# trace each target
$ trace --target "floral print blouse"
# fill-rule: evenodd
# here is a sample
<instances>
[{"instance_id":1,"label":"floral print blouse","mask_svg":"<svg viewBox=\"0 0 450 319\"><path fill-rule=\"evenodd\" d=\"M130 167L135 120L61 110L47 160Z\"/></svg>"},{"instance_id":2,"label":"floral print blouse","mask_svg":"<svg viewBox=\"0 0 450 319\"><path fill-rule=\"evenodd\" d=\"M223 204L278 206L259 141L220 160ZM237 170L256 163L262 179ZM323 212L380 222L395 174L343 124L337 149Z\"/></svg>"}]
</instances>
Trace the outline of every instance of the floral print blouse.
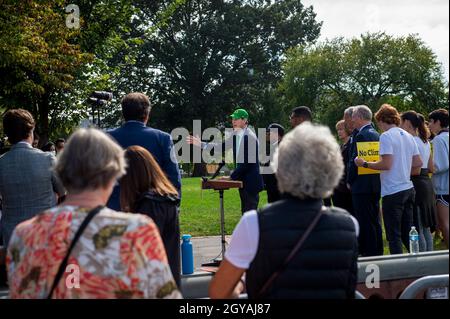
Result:
<instances>
[{"instance_id":1,"label":"floral print blouse","mask_svg":"<svg viewBox=\"0 0 450 319\"><path fill-rule=\"evenodd\" d=\"M181 298L181 295L173 279L161 238L156 226L149 217L138 214L119 213L104 207L89 224L72 251L65 273L53 293L52 298ZM87 209L71 206L59 206L44 212L18 225L15 230L9 244L7 257L8 277L11 298L46 298L50 290L59 267L77 230L88 213Z\"/></svg>"}]
</instances>

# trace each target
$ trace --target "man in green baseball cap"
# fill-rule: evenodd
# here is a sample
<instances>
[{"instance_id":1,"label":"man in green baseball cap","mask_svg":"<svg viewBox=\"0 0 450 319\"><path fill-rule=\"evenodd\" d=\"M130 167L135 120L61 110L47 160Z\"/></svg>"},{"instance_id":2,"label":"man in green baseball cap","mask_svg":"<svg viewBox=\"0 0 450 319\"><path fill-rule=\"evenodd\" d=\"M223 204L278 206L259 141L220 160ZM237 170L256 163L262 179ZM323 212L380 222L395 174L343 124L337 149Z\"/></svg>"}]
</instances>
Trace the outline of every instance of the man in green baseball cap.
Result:
<instances>
[{"instance_id":1,"label":"man in green baseball cap","mask_svg":"<svg viewBox=\"0 0 450 319\"><path fill-rule=\"evenodd\" d=\"M248 119L249 116L247 111L245 109L239 108L237 109L236 109L230 117L233 119Z\"/></svg>"},{"instance_id":2,"label":"man in green baseball cap","mask_svg":"<svg viewBox=\"0 0 450 319\"><path fill-rule=\"evenodd\" d=\"M229 179L243 181L243 187L239 189L241 204L241 210L242 214L248 211L257 209L259 201L259 194L263 189L264 186L262 177L259 170L258 143L258 139L254 132L248 128L248 122L249 114L245 109L239 108L230 115L234 132L230 139L232 139L232 143L222 142L223 152L227 150L227 145L231 146L233 151L233 160L235 164L235 169L232 173ZM193 144L204 149L208 150L216 145L216 143L206 143L201 141L198 137L188 136L187 141L189 144Z\"/></svg>"},{"instance_id":3,"label":"man in green baseball cap","mask_svg":"<svg viewBox=\"0 0 450 319\"><path fill-rule=\"evenodd\" d=\"M248 120L249 116L247 111L245 109L239 108L238 107L230 116L232 120L233 130L237 132L238 135L241 135L248 125Z\"/></svg>"}]
</instances>

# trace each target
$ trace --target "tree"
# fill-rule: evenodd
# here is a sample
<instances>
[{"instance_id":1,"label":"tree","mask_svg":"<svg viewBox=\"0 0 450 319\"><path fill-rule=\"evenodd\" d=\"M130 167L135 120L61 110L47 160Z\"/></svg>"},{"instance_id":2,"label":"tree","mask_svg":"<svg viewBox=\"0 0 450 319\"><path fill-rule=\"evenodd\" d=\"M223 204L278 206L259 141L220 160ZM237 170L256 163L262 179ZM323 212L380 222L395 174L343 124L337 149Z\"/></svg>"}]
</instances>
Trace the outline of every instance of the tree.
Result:
<instances>
[{"instance_id":1,"label":"tree","mask_svg":"<svg viewBox=\"0 0 450 319\"><path fill-rule=\"evenodd\" d=\"M74 0L70 2L79 7L81 28L76 41L79 45L81 51L88 53L92 57L90 61L80 66L77 70L69 90L58 91L53 93L50 103L50 130L54 136L67 135L83 120L91 117L92 105L87 103L88 97L93 91L100 90L117 92L117 78L125 66L132 58L134 46L138 46L139 42L129 36L131 20L136 11L131 0ZM108 111L105 106L101 111L103 118Z\"/></svg>"},{"instance_id":2,"label":"tree","mask_svg":"<svg viewBox=\"0 0 450 319\"><path fill-rule=\"evenodd\" d=\"M65 25L66 15L63 1L32 0L20 2L5 0L0 5L0 22L2 26L0 33L0 70L4 76L0 79L0 108L24 107L32 111L39 125L38 130L44 141L49 133L67 135L75 124L90 114L85 101L93 90L109 90L119 98L129 91L141 91L152 96L155 105L151 121L158 127L169 131L176 126L191 126L191 120L201 115L204 126L223 125L232 109L237 105L246 106L257 121L267 121L268 117L282 112L266 112L268 103L273 108L274 89L281 76L281 63L286 49L292 46L314 42L318 37L321 24L316 22L312 7L306 8L297 0L268 1L264 0L157 0L153 1L135 0L75 0L70 2L79 6L81 30L68 29ZM113 100L112 110L104 110L103 121L110 126L118 124L120 117L118 100Z\"/></svg>"},{"instance_id":3,"label":"tree","mask_svg":"<svg viewBox=\"0 0 450 319\"><path fill-rule=\"evenodd\" d=\"M53 1L1 1L0 6L0 23L2 27L0 34L0 72L2 76L0 80L0 105L5 108L18 107L26 108L32 111L41 127L43 139L48 135L48 127L49 101L51 93L55 90L60 90L68 89L76 70L80 65L89 61L90 56L80 51L79 45L72 43L78 32L68 28L64 24L63 0Z\"/></svg>"},{"instance_id":4,"label":"tree","mask_svg":"<svg viewBox=\"0 0 450 319\"><path fill-rule=\"evenodd\" d=\"M142 91L141 80L135 76L135 69L140 69L136 64L136 58L144 41L143 35L133 31L133 26L137 27L135 21L140 9L135 5L140 1L126 0L74 0L70 2L79 6L82 23L81 31L77 40L82 51L90 53L94 59L79 68L70 89L52 96L50 116L52 120L50 128L55 137L61 132L66 135L83 119L91 117L91 106L86 102L89 95L95 90L112 92L114 96L110 104L100 108L102 128L117 126L121 119L120 105L119 101L124 94L133 91ZM150 27L146 24L139 27L146 30L145 34L149 35L154 33L157 27L167 22L173 16L173 12L187 0L172 0L167 2L167 7L156 8L157 16L156 24Z\"/></svg>"},{"instance_id":5,"label":"tree","mask_svg":"<svg viewBox=\"0 0 450 319\"><path fill-rule=\"evenodd\" d=\"M9 0L0 3L0 22L2 26L0 33L0 70L4 76L0 79L0 106L6 109L20 107L29 109L36 118L41 139L45 141L50 133L54 137L67 134L84 118L89 116L90 109L86 102L88 96L95 90L113 90L117 88L117 78L124 68L133 61L134 47L139 46L142 40L131 38L129 34L132 18L136 11L131 0L74 0L69 3L78 5L80 17L80 29L70 29L65 24L67 16L65 9L65 1L38 1L34 0L18 2ZM170 13L163 12L166 20Z\"/></svg>"},{"instance_id":6,"label":"tree","mask_svg":"<svg viewBox=\"0 0 450 319\"><path fill-rule=\"evenodd\" d=\"M170 1L161 0L157 1L136 1L135 4L139 11L135 20L132 37L143 38L144 42L137 57L135 66L124 78L131 87L150 94L156 106L152 114L152 122L162 129L169 130L177 126L192 127L192 119L201 117L205 126L223 125L231 111L237 105L244 106L257 114L258 99L264 91L269 91L281 77L281 63L285 50L289 47L314 41L318 37L321 24L315 21L315 14L311 8L305 8L300 1L293 0L273 1L258 0L250 1L239 0L230 1L214 0L210 1L188 0L174 11L172 18L163 24L157 25L160 18L159 10L168 6Z\"/></svg>"},{"instance_id":7,"label":"tree","mask_svg":"<svg viewBox=\"0 0 450 319\"><path fill-rule=\"evenodd\" d=\"M305 104L311 106L319 121L323 122L333 127L337 120L342 118L343 110L350 105L367 104L374 111L384 102L392 103L401 111L412 109L428 114L431 110L446 106L448 102L448 86L443 77L442 66L438 62L435 54L423 42L418 36L412 35L396 38L383 33L373 33L349 40L339 38L312 46L299 46L289 51L283 68L285 74L279 88L285 98L286 105L290 107Z\"/></svg>"},{"instance_id":8,"label":"tree","mask_svg":"<svg viewBox=\"0 0 450 319\"><path fill-rule=\"evenodd\" d=\"M223 127L229 124L229 115L235 107L240 106L250 110L252 125L259 125L254 120L268 121L264 111L279 105L272 103L275 85L281 78L281 63L285 50L290 47L315 41L319 35L321 23L316 22L312 7L306 8L297 0L268 1L262 0L209 0L187 0L174 11L171 19L160 25L160 8L167 8L171 2L166 0L136 1L135 6L139 9L134 22L132 37L145 40L136 57L136 63L122 78L123 88L141 91L151 95L155 106L152 111L151 120L152 125L167 131L179 126L192 128L192 119L201 119L203 128L212 126ZM282 112L272 112L278 116ZM197 174L205 173L200 170Z\"/></svg>"}]
</instances>

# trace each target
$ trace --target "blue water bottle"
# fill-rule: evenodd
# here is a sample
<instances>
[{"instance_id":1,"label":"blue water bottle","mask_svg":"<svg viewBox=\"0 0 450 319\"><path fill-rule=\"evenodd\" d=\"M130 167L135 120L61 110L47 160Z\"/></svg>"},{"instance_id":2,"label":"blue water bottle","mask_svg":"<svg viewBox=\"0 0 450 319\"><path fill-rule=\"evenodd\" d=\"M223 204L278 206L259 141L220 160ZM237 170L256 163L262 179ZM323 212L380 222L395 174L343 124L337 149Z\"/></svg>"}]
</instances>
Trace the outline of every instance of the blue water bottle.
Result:
<instances>
[{"instance_id":1,"label":"blue water bottle","mask_svg":"<svg viewBox=\"0 0 450 319\"><path fill-rule=\"evenodd\" d=\"M186 234L182 236L181 252L182 254L182 274L184 275L193 274L194 272L194 263L193 252L193 248L192 244L190 240L192 235Z\"/></svg>"}]
</instances>

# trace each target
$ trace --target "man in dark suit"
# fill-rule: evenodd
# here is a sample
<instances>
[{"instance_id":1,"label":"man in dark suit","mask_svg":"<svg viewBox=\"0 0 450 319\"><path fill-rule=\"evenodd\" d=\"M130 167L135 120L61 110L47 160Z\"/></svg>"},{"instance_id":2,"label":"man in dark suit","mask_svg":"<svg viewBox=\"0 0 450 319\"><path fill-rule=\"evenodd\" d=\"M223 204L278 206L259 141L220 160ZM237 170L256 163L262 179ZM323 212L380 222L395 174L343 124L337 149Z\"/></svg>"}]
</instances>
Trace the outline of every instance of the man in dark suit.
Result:
<instances>
[{"instance_id":1,"label":"man in dark suit","mask_svg":"<svg viewBox=\"0 0 450 319\"><path fill-rule=\"evenodd\" d=\"M305 106L300 106L293 109L290 116L289 117L290 123L292 128L294 128L302 123L307 121L311 122L312 120L312 113L309 107Z\"/></svg>"},{"instance_id":2,"label":"man in dark suit","mask_svg":"<svg viewBox=\"0 0 450 319\"><path fill-rule=\"evenodd\" d=\"M273 159L273 152L269 161L264 165L267 170L262 176L264 181L264 185L267 192L268 203L272 203L281 199L281 195L278 188L276 176L271 166L270 166ZM274 151L278 146L281 140L284 135L284 128L281 124L273 123L266 128L267 133L268 149Z\"/></svg>"},{"instance_id":3,"label":"man in dark suit","mask_svg":"<svg viewBox=\"0 0 450 319\"><path fill-rule=\"evenodd\" d=\"M122 113L126 123L121 127L107 132L124 148L134 145L138 145L147 149L154 157L171 182L178 191L181 198L181 178L177 161L174 153L173 142L169 134L147 126L151 109L151 105L149 99L145 94L139 93L129 93L122 100ZM120 211L120 188L116 186L108 202L107 206L112 209Z\"/></svg>"},{"instance_id":4,"label":"man in dark suit","mask_svg":"<svg viewBox=\"0 0 450 319\"><path fill-rule=\"evenodd\" d=\"M361 256L374 256L383 254L382 232L379 214L379 206L381 187L379 174L362 175L358 175L358 169L354 161L357 156L357 142L373 142L379 141L379 134L374 128L372 122L372 112L366 105L354 106L352 115L352 119L355 130L352 137L348 167L348 174L347 181L351 188L352 198L354 213L360 225L359 246Z\"/></svg>"},{"instance_id":5,"label":"man in dark suit","mask_svg":"<svg viewBox=\"0 0 450 319\"><path fill-rule=\"evenodd\" d=\"M259 194L264 188L263 180L259 170L258 140L255 134L248 127L248 113L243 109L238 109L231 115L234 133L230 138L232 142L228 140L222 143L222 151L223 153L232 147L233 151L233 160L235 164L235 168L230 177L231 180L243 181L243 187L239 189L241 204L241 210L242 214L248 211L257 209L259 201ZM218 145L215 143L208 143L202 142L198 137L189 136L187 142L208 150Z\"/></svg>"}]
</instances>

